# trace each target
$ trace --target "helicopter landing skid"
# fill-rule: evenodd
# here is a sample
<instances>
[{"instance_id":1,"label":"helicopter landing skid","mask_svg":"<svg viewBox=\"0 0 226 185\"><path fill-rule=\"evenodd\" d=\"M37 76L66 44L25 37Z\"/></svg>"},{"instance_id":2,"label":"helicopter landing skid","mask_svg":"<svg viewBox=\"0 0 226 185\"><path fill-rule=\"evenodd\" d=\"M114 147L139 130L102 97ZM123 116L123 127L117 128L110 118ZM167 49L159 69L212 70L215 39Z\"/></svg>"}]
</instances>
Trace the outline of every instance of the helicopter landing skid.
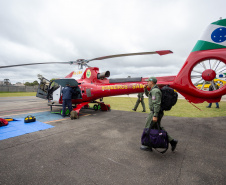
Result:
<instances>
[{"instance_id":1,"label":"helicopter landing skid","mask_svg":"<svg viewBox=\"0 0 226 185\"><path fill-rule=\"evenodd\" d=\"M94 101L91 103L98 103L96 104L95 104L93 109L96 111L100 109L100 110L105 111L110 111L111 109L110 105L108 104L103 103L105 102L100 102ZM84 106L85 108L90 106L87 105L92 102L82 102L84 103L77 104L75 108L74 107L73 111L76 111L79 117L79 113L80 111Z\"/></svg>"},{"instance_id":2,"label":"helicopter landing skid","mask_svg":"<svg viewBox=\"0 0 226 185\"><path fill-rule=\"evenodd\" d=\"M93 106L95 107L93 107L95 111L99 110L99 109L103 111L110 111L111 109L110 105L108 104L103 103L105 102L100 102L94 101L94 103L98 103Z\"/></svg>"}]
</instances>

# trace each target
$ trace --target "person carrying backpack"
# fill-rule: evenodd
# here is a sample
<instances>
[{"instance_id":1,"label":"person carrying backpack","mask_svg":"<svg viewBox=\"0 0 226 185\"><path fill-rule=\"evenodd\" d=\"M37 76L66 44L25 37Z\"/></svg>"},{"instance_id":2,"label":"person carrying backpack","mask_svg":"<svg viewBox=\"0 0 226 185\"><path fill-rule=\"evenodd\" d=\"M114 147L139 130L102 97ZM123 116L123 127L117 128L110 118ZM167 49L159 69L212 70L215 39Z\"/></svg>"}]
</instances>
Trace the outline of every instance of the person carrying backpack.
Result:
<instances>
[{"instance_id":1,"label":"person carrying backpack","mask_svg":"<svg viewBox=\"0 0 226 185\"><path fill-rule=\"evenodd\" d=\"M154 77L150 77L148 80L148 84L144 86L144 92L147 97L148 95L149 103L150 113L147 118L145 128L149 128L154 129L154 128L158 129L158 125L157 125L158 123L160 127L163 131L164 129L165 128L161 127L161 120L164 114L163 110L161 110L161 103L162 93L160 89L158 87L156 83L157 83L157 79ZM169 133L168 135L168 140L171 145L172 152L173 151L174 151L177 145L178 141L169 136ZM141 145L140 148L142 150L148 150L152 151L152 148L149 147L144 145ZM150 92L146 89L148 88L146 87L151 88Z\"/></svg>"}]
</instances>

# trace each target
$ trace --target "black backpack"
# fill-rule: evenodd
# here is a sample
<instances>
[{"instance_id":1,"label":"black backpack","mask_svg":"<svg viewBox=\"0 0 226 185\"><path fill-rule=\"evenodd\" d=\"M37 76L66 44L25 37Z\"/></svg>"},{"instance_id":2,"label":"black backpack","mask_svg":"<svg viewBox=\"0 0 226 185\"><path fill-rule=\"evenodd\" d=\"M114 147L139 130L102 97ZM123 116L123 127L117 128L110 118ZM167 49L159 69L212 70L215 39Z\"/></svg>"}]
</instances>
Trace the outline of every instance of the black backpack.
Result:
<instances>
[{"instance_id":1,"label":"black backpack","mask_svg":"<svg viewBox=\"0 0 226 185\"><path fill-rule=\"evenodd\" d=\"M176 104L178 97L178 93L174 91L175 90L167 86L165 86L161 88L162 95L161 102L161 108L163 111L167 111L171 110L172 106L174 106Z\"/></svg>"},{"instance_id":2,"label":"black backpack","mask_svg":"<svg viewBox=\"0 0 226 185\"><path fill-rule=\"evenodd\" d=\"M172 106L174 106L176 104L178 97L178 93L173 90L175 89L173 89L168 86L165 86L160 89L162 93L161 104L161 110L163 111L167 111L171 110ZM158 88L160 87L156 87L154 88Z\"/></svg>"}]
</instances>

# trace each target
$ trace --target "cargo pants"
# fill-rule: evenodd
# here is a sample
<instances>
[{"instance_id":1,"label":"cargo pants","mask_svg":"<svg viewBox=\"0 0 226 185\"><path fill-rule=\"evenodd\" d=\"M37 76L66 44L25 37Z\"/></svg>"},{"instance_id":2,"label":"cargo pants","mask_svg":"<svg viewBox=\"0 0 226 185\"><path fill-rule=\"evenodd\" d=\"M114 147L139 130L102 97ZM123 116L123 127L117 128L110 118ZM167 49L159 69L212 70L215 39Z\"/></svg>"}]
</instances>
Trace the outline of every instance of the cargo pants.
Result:
<instances>
[{"instance_id":1,"label":"cargo pants","mask_svg":"<svg viewBox=\"0 0 226 185\"><path fill-rule=\"evenodd\" d=\"M137 109L140 103L142 104L143 110L143 111L147 111L146 110L144 102L144 99L142 98L138 98L134 107L134 110L138 110ZM141 99L141 100L140 101L140 99Z\"/></svg>"}]
</instances>

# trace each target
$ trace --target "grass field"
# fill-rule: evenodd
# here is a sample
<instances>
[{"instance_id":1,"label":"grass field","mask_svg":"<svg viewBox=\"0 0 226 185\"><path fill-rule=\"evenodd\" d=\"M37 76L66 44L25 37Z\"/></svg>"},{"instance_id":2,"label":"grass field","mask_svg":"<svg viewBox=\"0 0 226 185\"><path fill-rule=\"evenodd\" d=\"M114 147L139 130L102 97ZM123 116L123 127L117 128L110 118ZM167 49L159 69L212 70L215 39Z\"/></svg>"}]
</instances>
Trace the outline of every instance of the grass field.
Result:
<instances>
[{"instance_id":1,"label":"grass field","mask_svg":"<svg viewBox=\"0 0 226 185\"><path fill-rule=\"evenodd\" d=\"M219 117L226 116L226 102L224 101L220 102L219 105L220 105L220 109L219 109L214 108L216 107L215 103L212 104L212 108L207 108L205 107L209 104L205 102L205 103L200 104L194 104L200 109L198 109L191 104L186 101L186 100L182 99L178 99L178 101L176 105L169 111L165 111L165 115L169 116L184 117ZM104 97L104 102L111 105L111 109L115 110L132 111L137 99L136 97L106 97L105 99ZM4 97L23 96L36 96L36 92L16 92L10 93L0 92L0 97ZM145 101L146 109L146 113L150 112L148 105L148 99L146 98L143 100ZM142 112L142 108L141 104L140 104L137 110L137 112Z\"/></svg>"},{"instance_id":2,"label":"grass field","mask_svg":"<svg viewBox=\"0 0 226 185\"><path fill-rule=\"evenodd\" d=\"M165 115L169 116L184 117L219 117L226 116L226 102L224 101L223 101L219 103L220 107L219 109L215 108L217 104L213 103L211 108L207 108L205 107L209 105L206 102L201 104L194 104L196 107L186 101L187 100L182 99L178 99L177 104L169 111L165 111ZM132 111L133 108L136 102L137 98L127 97L108 97L103 99L106 104L110 104L112 109L117 110ZM146 112L150 112L148 105L148 99L146 98L144 99L146 108ZM137 112L142 112L142 106L141 103L138 107ZM200 109L202 110L200 112L199 108ZM199 109L195 108L198 107Z\"/></svg>"},{"instance_id":3,"label":"grass field","mask_svg":"<svg viewBox=\"0 0 226 185\"><path fill-rule=\"evenodd\" d=\"M25 96L36 96L36 92L0 92L0 97L10 97Z\"/></svg>"}]
</instances>

